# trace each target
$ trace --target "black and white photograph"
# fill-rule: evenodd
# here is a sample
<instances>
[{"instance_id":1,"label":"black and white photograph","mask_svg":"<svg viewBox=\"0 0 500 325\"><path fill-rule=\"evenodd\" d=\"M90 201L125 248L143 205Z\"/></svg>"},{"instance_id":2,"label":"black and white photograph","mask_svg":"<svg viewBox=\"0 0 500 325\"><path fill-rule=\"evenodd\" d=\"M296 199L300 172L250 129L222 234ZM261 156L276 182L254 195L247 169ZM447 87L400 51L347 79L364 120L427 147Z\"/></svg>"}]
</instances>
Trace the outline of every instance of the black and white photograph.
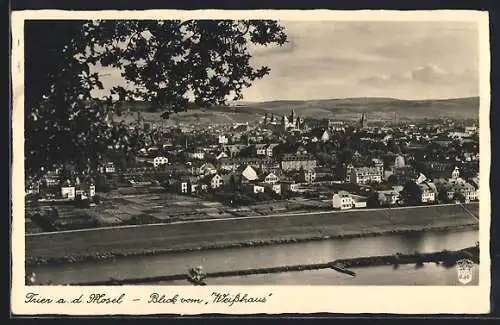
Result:
<instances>
[{"instance_id":1,"label":"black and white photograph","mask_svg":"<svg viewBox=\"0 0 500 325\"><path fill-rule=\"evenodd\" d=\"M310 290L330 286L363 288L401 286L416 288L481 287L484 274L489 277L488 251L489 239L489 156L489 89L482 43L488 36L477 19L448 16L426 20L398 15L358 19L354 16L320 19L312 13L298 18L270 13L266 17L200 16L130 18L69 13L65 18L41 17L22 20L22 80L22 100L17 111L23 129L15 131L14 149L22 162L21 206L14 218L22 248L24 273L23 288L96 287L149 286L174 288L204 286L212 291L219 286L257 287L308 286ZM40 298L35 294L19 298L26 302Z\"/></svg>"}]
</instances>

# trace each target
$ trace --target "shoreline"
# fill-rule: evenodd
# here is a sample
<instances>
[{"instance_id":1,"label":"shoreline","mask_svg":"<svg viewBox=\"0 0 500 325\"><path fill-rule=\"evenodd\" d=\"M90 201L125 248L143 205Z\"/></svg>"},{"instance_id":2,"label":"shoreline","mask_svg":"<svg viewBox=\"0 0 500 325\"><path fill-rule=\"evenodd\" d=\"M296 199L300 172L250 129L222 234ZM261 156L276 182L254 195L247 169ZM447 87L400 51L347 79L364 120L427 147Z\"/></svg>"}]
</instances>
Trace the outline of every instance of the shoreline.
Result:
<instances>
[{"instance_id":1,"label":"shoreline","mask_svg":"<svg viewBox=\"0 0 500 325\"><path fill-rule=\"evenodd\" d=\"M373 231L358 232L342 234L299 237L301 236L293 236L277 238L271 238L255 240L245 240L241 241L235 240L227 242L201 244L194 246L187 245L181 248L147 249L136 251L117 252L112 250L103 253L99 253L72 255L57 257L35 257L27 256L25 262L25 267L48 266L54 266L88 262L96 262L130 257L163 255L196 251L251 247L267 246L330 240L347 239L369 237L377 237L397 234L414 233L430 231L435 232L455 232L480 229L478 223L461 224L442 226L410 226L409 228L401 227L396 229Z\"/></svg>"}]
</instances>

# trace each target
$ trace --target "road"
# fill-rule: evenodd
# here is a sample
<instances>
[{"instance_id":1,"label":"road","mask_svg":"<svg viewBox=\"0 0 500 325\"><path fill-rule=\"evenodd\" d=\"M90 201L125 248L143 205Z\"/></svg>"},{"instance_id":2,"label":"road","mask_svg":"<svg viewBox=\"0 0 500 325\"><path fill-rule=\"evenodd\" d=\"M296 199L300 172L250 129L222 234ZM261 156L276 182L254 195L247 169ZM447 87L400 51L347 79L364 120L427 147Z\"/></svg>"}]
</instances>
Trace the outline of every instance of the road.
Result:
<instances>
[{"instance_id":1,"label":"road","mask_svg":"<svg viewBox=\"0 0 500 325\"><path fill-rule=\"evenodd\" d=\"M167 224L137 225L76 230L26 235L26 247L27 257L42 257L46 258L87 255L110 252L119 253L136 253L144 251L155 250L197 248L208 245L276 239L305 238L323 236L332 236L430 228L451 227L459 225L477 224L477 220L471 217L471 214L478 216L479 204L465 204L465 208L460 205L440 205L421 207L382 209L366 209L362 210L314 212L295 214L281 214L275 215L184 221Z\"/></svg>"}]
</instances>

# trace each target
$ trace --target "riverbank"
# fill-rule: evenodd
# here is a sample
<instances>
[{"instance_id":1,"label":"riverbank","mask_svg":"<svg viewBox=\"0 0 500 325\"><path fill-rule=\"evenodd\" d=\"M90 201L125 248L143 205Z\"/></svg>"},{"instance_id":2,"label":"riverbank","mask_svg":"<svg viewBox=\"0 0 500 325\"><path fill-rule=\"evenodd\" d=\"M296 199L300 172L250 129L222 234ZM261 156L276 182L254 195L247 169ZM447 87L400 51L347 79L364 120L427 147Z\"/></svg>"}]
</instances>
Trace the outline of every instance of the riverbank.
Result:
<instances>
[{"instance_id":1,"label":"riverbank","mask_svg":"<svg viewBox=\"0 0 500 325\"><path fill-rule=\"evenodd\" d=\"M228 277L247 276L261 274L309 271L314 270L329 269L352 276L356 276L356 272L352 269L368 267L391 265L396 268L404 264L415 264L416 268L424 267L424 263L434 263L447 268L455 266L458 260L463 259L470 259L474 264L479 264L479 246L473 246L455 251L450 251L444 250L440 252L426 253L401 254L343 259L336 260L328 263L305 264L291 265L273 267L211 272L205 274L206 279L215 278ZM118 279L114 279L103 281L85 282L74 284L77 285L120 285L143 284L185 280L187 279L187 274L182 273L178 274L174 274L149 277Z\"/></svg>"},{"instance_id":2,"label":"riverbank","mask_svg":"<svg viewBox=\"0 0 500 325\"><path fill-rule=\"evenodd\" d=\"M43 236L26 236L27 253L26 258L26 266L62 264L104 260L128 257L214 249L261 246L333 239L352 238L427 231L447 231L478 230L478 221L460 206L451 205L407 209L389 210L357 211L342 213L297 215L275 218L266 218L222 221L148 227L119 229L108 229L104 231L48 234ZM477 213L478 205L468 205L467 210Z\"/></svg>"}]
</instances>

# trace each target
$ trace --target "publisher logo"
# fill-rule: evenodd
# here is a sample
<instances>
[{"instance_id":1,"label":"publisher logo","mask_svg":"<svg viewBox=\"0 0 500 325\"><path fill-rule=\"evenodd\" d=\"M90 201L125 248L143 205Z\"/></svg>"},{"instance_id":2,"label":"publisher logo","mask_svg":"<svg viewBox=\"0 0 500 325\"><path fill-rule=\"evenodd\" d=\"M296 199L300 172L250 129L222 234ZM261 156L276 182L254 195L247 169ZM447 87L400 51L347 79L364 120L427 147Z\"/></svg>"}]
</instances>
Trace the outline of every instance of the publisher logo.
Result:
<instances>
[{"instance_id":1,"label":"publisher logo","mask_svg":"<svg viewBox=\"0 0 500 325\"><path fill-rule=\"evenodd\" d=\"M472 270L473 266L473 262L467 259L460 259L462 260L458 260L456 264L458 281L463 284L467 284L471 282L472 280L473 275Z\"/></svg>"}]
</instances>

